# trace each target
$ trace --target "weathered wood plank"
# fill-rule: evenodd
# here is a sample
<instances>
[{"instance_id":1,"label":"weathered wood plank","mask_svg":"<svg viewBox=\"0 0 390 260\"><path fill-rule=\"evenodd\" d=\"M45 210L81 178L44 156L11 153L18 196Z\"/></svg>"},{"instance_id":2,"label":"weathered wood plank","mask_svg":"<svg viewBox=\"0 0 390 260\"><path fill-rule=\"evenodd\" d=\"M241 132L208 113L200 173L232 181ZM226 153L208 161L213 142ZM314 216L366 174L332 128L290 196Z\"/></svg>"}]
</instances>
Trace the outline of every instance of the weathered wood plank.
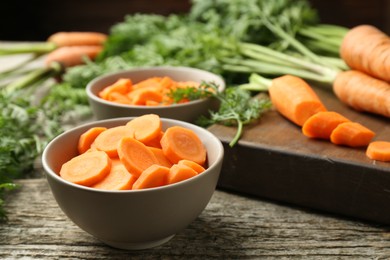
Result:
<instances>
[{"instance_id":1,"label":"weathered wood plank","mask_svg":"<svg viewBox=\"0 0 390 260\"><path fill-rule=\"evenodd\" d=\"M218 190L205 210L191 225L166 244L153 249L140 251L127 251L110 248L77 227L61 212L51 194L45 179L20 180L21 188L8 197L6 207L9 218L8 223L0 224L0 259L14 259L18 258L41 259L53 258L58 259L120 259L131 257L135 259L208 259L212 258L227 259L281 258L288 259L307 257L311 259L330 259L348 257L355 259L384 259L390 256L390 226L374 225L303 210Z\"/></svg>"}]
</instances>

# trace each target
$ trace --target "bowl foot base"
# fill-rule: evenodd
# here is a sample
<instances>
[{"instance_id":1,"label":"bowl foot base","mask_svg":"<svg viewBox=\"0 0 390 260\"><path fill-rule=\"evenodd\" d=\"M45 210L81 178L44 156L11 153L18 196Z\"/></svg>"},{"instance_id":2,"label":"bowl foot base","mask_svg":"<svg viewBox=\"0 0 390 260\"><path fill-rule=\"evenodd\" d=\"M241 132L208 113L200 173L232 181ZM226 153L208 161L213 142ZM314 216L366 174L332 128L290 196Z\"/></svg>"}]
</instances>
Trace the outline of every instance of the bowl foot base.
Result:
<instances>
[{"instance_id":1,"label":"bowl foot base","mask_svg":"<svg viewBox=\"0 0 390 260\"><path fill-rule=\"evenodd\" d=\"M175 235L171 235L162 239L151 241L139 243L128 243L124 242L108 241L103 241L102 239L102 242L112 247L121 249L130 250L139 250L151 248L159 246L167 242L172 239Z\"/></svg>"}]
</instances>

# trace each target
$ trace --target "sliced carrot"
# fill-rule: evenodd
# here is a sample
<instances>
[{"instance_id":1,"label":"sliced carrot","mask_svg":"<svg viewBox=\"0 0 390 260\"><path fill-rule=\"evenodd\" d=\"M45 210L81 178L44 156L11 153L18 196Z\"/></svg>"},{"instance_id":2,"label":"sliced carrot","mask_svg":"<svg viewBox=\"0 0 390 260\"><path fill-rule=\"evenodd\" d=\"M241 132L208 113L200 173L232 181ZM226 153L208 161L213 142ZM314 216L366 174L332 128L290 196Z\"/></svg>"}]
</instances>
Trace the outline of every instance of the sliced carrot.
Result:
<instances>
[{"instance_id":1,"label":"sliced carrot","mask_svg":"<svg viewBox=\"0 0 390 260\"><path fill-rule=\"evenodd\" d=\"M117 81L110 85L106 87L98 93L99 97L104 98L102 99L110 100L110 93L116 92L124 95L128 93L131 89L132 85L132 81L130 79L126 78L121 78L117 80Z\"/></svg>"},{"instance_id":2,"label":"sliced carrot","mask_svg":"<svg viewBox=\"0 0 390 260\"><path fill-rule=\"evenodd\" d=\"M80 154L84 153L85 152L91 148L91 145L99 134L106 130L108 128L102 127L92 127L85 132L79 137L78 146L78 150Z\"/></svg>"},{"instance_id":3,"label":"sliced carrot","mask_svg":"<svg viewBox=\"0 0 390 260\"><path fill-rule=\"evenodd\" d=\"M192 161L183 159L178 162L179 165L185 165L193 169L198 173L203 173L201 172L205 171L205 168L197 163L196 163Z\"/></svg>"},{"instance_id":4,"label":"sliced carrot","mask_svg":"<svg viewBox=\"0 0 390 260\"><path fill-rule=\"evenodd\" d=\"M169 168L173 165L164 154L162 150L163 149L152 147L148 147L153 153L156 157L159 163L158 164L162 166L168 167Z\"/></svg>"},{"instance_id":5,"label":"sliced carrot","mask_svg":"<svg viewBox=\"0 0 390 260\"><path fill-rule=\"evenodd\" d=\"M130 96L131 104L136 105L145 105L149 101L153 101L159 103L163 100L163 96L161 92L161 90L153 88L141 88L143 89L138 89L132 92L132 95Z\"/></svg>"},{"instance_id":6,"label":"sliced carrot","mask_svg":"<svg viewBox=\"0 0 390 260\"><path fill-rule=\"evenodd\" d=\"M168 89L176 87L176 82L172 80L172 78L166 76L162 78L160 82L162 88L164 89Z\"/></svg>"},{"instance_id":7,"label":"sliced carrot","mask_svg":"<svg viewBox=\"0 0 390 260\"><path fill-rule=\"evenodd\" d=\"M84 58L87 57L93 60L103 50L102 46L97 45L95 46L67 46L58 48L48 54L47 55L44 62L48 67L52 62L57 62L61 63L65 67L70 67L78 65L84 64Z\"/></svg>"},{"instance_id":8,"label":"sliced carrot","mask_svg":"<svg viewBox=\"0 0 390 260\"><path fill-rule=\"evenodd\" d=\"M327 110L317 95L309 85L305 81L298 77L290 75L285 75L272 80L272 83L269 87L269 92L272 103L278 112L291 121L300 126L302 126L309 117L318 112Z\"/></svg>"},{"instance_id":9,"label":"sliced carrot","mask_svg":"<svg viewBox=\"0 0 390 260\"><path fill-rule=\"evenodd\" d=\"M133 130L130 128L126 126L117 126L108 129L104 131L99 135L97 136L95 140L92 144L92 147L96 148L98 150L106 152L110 157L116 157L118 156L118 152L117 150L120 140L125 137L133 137L134 135Z\"/></svg>"},{"instance_id":10,"label":"sliced carrot","mask_svg":"<svg viewBox=\"0 0 390 260\"><path fill-rule=\"evenodd\" d=\"M344 145L352 147L358 147L367 146L375 135L375 133L361 124L354 122L345 122L338 125L333 131L330 137L331 142L338 145Z\"/></svg>"},{"instance_id":11,"label":"sliced carrot","mask_svg":"<svg viewBox=\"0 0 390 260\"><path fill-rule=\"evenodd\" d=\"M161 78L159 77L153 77L146 79L139 82L135 84L134 84L133 88L136 89L148 87L154 87L161 88L161 84L160 82Z\"/></svg>"},{"instance_id":12,"label":"sliced carrot","mask_svg":"<svg viewBox=\"0 0 390 260\"><path fill-rule=\"evenodd\" d=\"M58 32L51 35L49 37L46 41L55 43L58 47L67 46L93 45L103 45L107 38L107 35L103 33L95 32L79 32L73 31L75 32Z\"/></svg>"},{"instance_id":13,"label":"sliced carrot","mask_svg":"<svg viewBox=\"0 0 390 260\"><path fill-rule=\"evenodd\" d=\"M131 104L131 102L130 98L126 95L116 92L112 92L107 95L107 100L117 103L122 104Z\"/></svg>"},{"instance_id":14,"label":"sliced carrot","mask_svg":"<svg viewBox=\"0 0 390 260\"><path fill-rule=\"evenodd\" d=\"M133 119L126 124L127 127L131 129L134 134L134 138L143 143L148 142L158 137L160 134L162 130L162 124L159 116L155 114L147 114L140 116Z\"/></svg>"},{"instance_id":15,"label":"sliced carrot","mask_svg":"<svg viewBox=\"0 0 390 260\"><path fill-rule=\"evenodd\" d=\"M329 140L332 132L339 124L350 121L349 119L338 113L333 111L322 111L313 115L307 119L302 128L303 135L313 138L325 139Z\"/></svg>"},{"instance_id":16,"label":"sliced carrot","mask_svg":"<svg viewBox=\"0 0 390 260\"><path fill-rule=\"evenodd\" d=\"M379 161L390 162L390 142L386 141L376 141L369 143L369 144L366 150L366 154L370 159Z\"/></svg>"},{"instance_id":17,"label":"sliced carrot","mask_svg":"<svg viewBox=\"0 0 390 260\"><path fill-rule=\"evenodd\" d=\"M127 170L119 159L115 159L113 160L112 161L111 169L110 171L105 178L100 181L92 186L94 188L106 190L127 190L131 189L133 184L136 180L137 178L128 172Z\"/></svg>"},{"instance_id":18,"label":"sliced carrot","mask_svg":"<svg viewBox=\"0 0 390 260\"><path fill-rule=\"evenodd\" d=\"M162 186L167 184L167 179L169 172L169 168L160 165L154 164L149 167L143 171L139 177L135 182L132 189L135 190L150 188L152 188Z\"/></svg>"},{"instance_id":19,"label":"sliced carrot","mask_svg":"<svg viewBox=\"0 0 390 260\"><path fill-rule=\"evenodd\" d=\"M84 153L73 158L62 165L59 175L66 180L74 183L86 186L90 186L100 181L107 176L110 171L111 167L111 160L105 152L99 151L93 151Z\"/></svg>"},{"instance_id":20,"label":"sliced carrot","mask_svg":"<svg viewBox=\"0 0 390 260\"><path fill-rule=\"evenodd\" d=\"M149 167L154 164L158 164L159 162L153 152L146 146L141 142L131 137L125 137L120 140L118 147L118 154L120 159L126 168L129 172L137 177L139 177L143 171Z\"/></svg>"},{"instance_id":21,"label":"sliced carrot","mask_svg":"<svg viewBox=\"0 0 390 260\"><path fill-rule=\"evenodd\" d=\"M172 126L167 129L161 139L161 143L162 149L166 157L174 164L179 162L180 160L185 159L191 160L201 165L204 165L206 160L206 150L203 144L195 132L189 129L179 126Z\"/></svg>"},{"instance_id":22,"label":"sliced carrot","mask_svg":"<svg viewBox=\"0 0 390 260\"><path fill-rule=\"evenodd\" d=\"M162 137L164 133L162 130L159 134L159 135L152 139L147 141L148 142L143 142L146 146L158 148L162 149L161 144L160 142Z\"/></svg>"},{"instance_id":23,"label":"sliced carrot","mask_svg":"<svg viewBox=\"0 0 390 260\"><path fill-rule=\"evenodd\" d=\"M168 176L168 180L167 183L170 184L176 183L193 177L197 175L198 173L192 168L186 165L182 164L175 164L170 168Z\"/></svg>"}]
</instances>

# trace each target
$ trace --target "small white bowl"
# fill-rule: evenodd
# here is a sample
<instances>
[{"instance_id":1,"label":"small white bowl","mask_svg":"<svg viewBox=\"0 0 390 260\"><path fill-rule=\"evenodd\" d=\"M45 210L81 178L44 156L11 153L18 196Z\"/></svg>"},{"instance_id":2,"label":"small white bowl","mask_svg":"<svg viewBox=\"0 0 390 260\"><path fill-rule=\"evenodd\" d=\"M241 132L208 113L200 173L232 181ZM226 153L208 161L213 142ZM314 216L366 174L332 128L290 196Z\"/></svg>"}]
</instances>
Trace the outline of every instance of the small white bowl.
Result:
<instances>
[{"instance_id":1,"label":"small white bowl","mask_svg":"<svg viewBox=\"0 0 390 260\"><path fill-rule=\"evenodd\" d=\"M145 68L132 69L114 73L103 75L89 82L86 88L87 95L94 115L98 120L118 117L135 116L139 116L152 113L164 118L168 118L180 120L188 122L193 122L202 115L208 115L209 110L215 109L217 103L215 99L211 98L207 98L193 101L187 103L164 106L148 106L119 104L105 100L99 97L98 94L102 89L113 83L120 78L130 78L134 84L151 77L162 77L167 76L176 81L187 81L215 83L218 87L219 91L224 91L225 87L225 81L219 76L210 72L194 68L184 67L151 67Z\"/></svg>"},{"instance_id":2,"label":"small white bowl","mask_svg":"<svg viewBox=\"0 0 390 260\"><path fill-rule=\"evenodd\" d=\"M124 124L133 118L117 118L107 120L97 121L80 126L65 132L54 139L46 147L42 156L42 162L50 188L60 208L77 226L110 246L123 249L145 249L160 245L168 241L177 233L184 229L199 216L209 202L215 190L222 166L224 150L222 145L218 138L205 129L189 123L175 120L162 118L162 125L164 130L175 125L185 127L194 131L200 138L206 148L208 166L205 172L181 182L160 187L141 190L113 191L100 190L71 183L61 178L58 174L63 163L74 157L77 153L77 144L79 136L88 129L95 126L112 127Z\"/></svg>"}]
</instances>

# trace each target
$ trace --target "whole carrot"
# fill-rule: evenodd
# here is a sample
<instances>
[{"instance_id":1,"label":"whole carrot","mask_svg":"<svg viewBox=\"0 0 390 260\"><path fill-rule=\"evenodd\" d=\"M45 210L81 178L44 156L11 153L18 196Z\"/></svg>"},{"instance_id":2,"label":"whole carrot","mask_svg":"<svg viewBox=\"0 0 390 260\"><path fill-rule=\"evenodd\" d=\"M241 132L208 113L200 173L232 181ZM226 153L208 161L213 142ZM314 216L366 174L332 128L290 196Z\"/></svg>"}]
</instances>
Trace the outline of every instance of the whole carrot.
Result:
<instances>
[{"instance_id":1,"label":"whole carrot","mask_svg":"<svg viewBox=\"0 0 390 260\"><path fill-rule=\"evenodd\" d=\"M91 59L95 59L98 54L102 51L103 47L98 45L88 45L84 46L66 46L58 48L50 53L46 56L45 61L46 65L49 65L54 62L59 62L65 67L69 67L82 64L84 63L84 57L87 57Z\"/></svg>"},{"instance_id":2,"label":"whole carrot","mask_svg":"<svg viewBox=\"0 0 390 260\"><path fill-rule=\"evenodd\" d=\"M378 78L386 81L390 81L390 37L376 27L369 25L360 25L350 29L343 39L340 49L340 54L343 59L348 65L352 69L361 71Z\"/></svg>"},{"instance_id":3,"label":"whole carrot","mask_svg":"<svg viewBox=\"0 0 390 260\"><path fill-rule=\"evenodd\" d=\"M333 90L337 97L344 103L359 111L362 111L379 114L390 118L390 84L384 81L372 77L362 72L358 71L350 70L351 71L339 72L333 83Z\"/></svg>"},{"instance_id":4,"label":"whole carrot","mask_svg":"<svg viewBox=\"0 0 390 260\"><path fill-rule=\"evenodd\" d=\"M95 32L85 32L74 31L70 32L57 32L48 37L47 42L55 43L57 47L70 46L96 45L103 45L107 38L107 35L103 33Z\"/></svg>"}]
</instances>

